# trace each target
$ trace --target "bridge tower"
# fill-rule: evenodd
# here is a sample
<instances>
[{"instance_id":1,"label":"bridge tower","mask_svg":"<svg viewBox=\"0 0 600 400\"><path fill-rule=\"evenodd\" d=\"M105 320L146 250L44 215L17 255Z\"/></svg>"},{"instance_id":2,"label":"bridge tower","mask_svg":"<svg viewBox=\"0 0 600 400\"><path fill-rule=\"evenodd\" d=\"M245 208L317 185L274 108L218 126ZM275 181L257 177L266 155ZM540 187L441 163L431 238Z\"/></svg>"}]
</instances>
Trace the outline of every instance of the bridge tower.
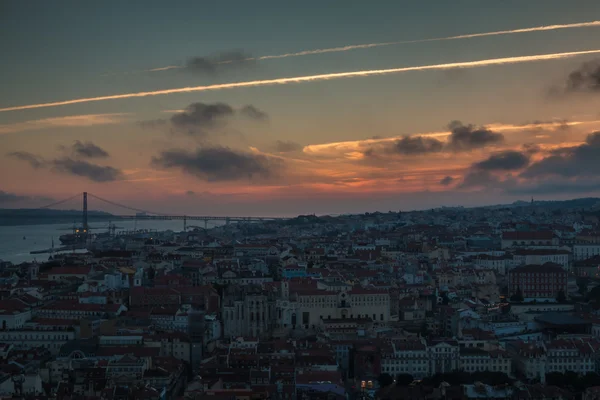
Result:
<instances>
[{"instance_id":1,"label":"bridge tower","mask_svg":"<svg viewBox=\"0 0 600 400\"><path fill-rule=\"evenodd\" d=\"M88 193L87 192L83 192L83 206L82 225L83 229L87 234L88 228L88 214L87 197Z\"/></svg>"}]
</instances>

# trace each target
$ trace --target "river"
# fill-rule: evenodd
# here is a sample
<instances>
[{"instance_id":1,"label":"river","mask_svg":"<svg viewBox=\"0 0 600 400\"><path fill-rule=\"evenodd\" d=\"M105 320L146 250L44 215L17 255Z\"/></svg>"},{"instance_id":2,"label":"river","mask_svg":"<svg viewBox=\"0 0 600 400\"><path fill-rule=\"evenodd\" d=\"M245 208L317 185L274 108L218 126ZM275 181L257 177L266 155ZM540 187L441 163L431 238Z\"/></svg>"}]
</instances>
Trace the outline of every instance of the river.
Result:
<instances>
[{"instance_id":1,"label":"river","mask_svg":"<svg viewBox=\"0 0 600 400\"><path fill-rule=\"evenodd\" d=\"M55 247L60 247L59 235L71 233L69 224L45 224L43 225L7 226L0 226L0 260L9 261L16 264L21 262L38 261L46 261L50 254L30 254L30 251L48 249L52 247L53 239ZM178 232L183 230L183 221L114 221L118 232L122 230L145 229L162 231L171 230ZM89 224L93 232L106 232L108 228L108 223L104 222L94 222ZM209 222L208 228L221 224L219 222L215 223Z\"/></svg>"}]
</instances>

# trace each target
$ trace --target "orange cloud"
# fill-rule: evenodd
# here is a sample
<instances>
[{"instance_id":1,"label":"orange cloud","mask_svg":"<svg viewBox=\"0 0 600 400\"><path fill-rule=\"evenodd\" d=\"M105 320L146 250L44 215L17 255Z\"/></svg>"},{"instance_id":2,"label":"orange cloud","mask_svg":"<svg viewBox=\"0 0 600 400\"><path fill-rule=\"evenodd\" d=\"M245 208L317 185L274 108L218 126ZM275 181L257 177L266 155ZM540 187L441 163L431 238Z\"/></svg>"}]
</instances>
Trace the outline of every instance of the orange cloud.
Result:
<instances>
[{"instance_id":1,"label":"orange cloud","mask_svg":"<svg viewBox=\"0 0 600 400\"><path fill-rule=\"evenodd\" d=\"M111 113L109 114L98 114L76 115L33 120L10 124L0 125L0 134L7 134L34 130L38 130L61 127L85 127L97 125L118 124L124 122L129 113Z\"/></svg>"}]
</instances>

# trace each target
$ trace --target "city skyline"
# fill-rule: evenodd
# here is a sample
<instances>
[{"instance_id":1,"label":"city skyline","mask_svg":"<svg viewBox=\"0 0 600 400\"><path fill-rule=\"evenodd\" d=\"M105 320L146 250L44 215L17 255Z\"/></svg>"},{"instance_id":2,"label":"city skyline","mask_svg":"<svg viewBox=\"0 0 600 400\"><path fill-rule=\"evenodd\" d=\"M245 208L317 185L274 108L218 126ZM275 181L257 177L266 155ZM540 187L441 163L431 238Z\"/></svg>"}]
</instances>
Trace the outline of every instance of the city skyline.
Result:
<instances>
[{"instance_id":1,"label":"city skyline","mask_svg":"<svg viewBox=\"0 0 600 400\"><path fill-rule=\"evenodd\" d=\"M562 199L600 195L600 181L593 173L599 169L600 123L597 102L600 79L599 46L593 42L600 26L600 5L590 1L577 1L578 8L560 1L508 2L491 5L467 1L435 3L433 8L418 2L385 2L376 6L355 2L331 2L326 9L313 0L284 6L272 1L207 5L184 1L177 7L158 2L105 2L100 5L63 2L59 5L7 2L0 4L0 45L9 62L0 65L0 121L0 168L5 171L0 182L0 207L37 207L85 190L136 207L170 213L230 215L267 215L321 214L427 208L449 205L473 206L535 199Z\"/></svg>"}]
</instances>

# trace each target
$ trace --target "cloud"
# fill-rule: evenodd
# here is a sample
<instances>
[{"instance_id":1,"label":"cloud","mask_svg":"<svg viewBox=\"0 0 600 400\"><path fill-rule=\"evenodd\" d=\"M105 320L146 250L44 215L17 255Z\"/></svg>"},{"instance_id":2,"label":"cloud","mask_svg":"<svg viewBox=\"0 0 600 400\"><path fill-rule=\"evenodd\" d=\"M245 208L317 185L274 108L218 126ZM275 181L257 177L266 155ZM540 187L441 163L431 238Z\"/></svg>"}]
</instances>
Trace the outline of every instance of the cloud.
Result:
<instances>
[{"instance_id":1,"label":"cloud","mask_svg":"<svg viewBox=\"0 0 600 400\"><path fill-rule=\"evenodd\" d=\"M494 132L490 129L482 127L477 129L472 125L465 125L458 121L453 121L448 126L450 133L437 133L407 136L397 139L366 140L362 142L363 147L367 147L362 151L363 155L369 157L378 156L384 154L398 154L408 156L420 155L444 152L466 152L489 146L494 146L503 142L504 138L503 134ZM434 136L447 136L446 141L440 140Z\"/></svg>"},{"instance_id":2,"label":"cloud","mask_svg":"<svg viewBox=\"0 0 600 400\"><path fill-rule=\"evenodd\" d=\"M24 200L28 198L26 196L22 196L0 190L0 203L7 203L23 201Z\"/></svg>"},{"instance_id":3,"label":"cloud","mask_svg":"<svg viewBox=\"0 0 600 400\"><path fill-rule=\"evenodd\" d=\"M565 84L565 92L600 92L600 60L595 60L583 63L580 67L570 73L567 78Z\"/></svg>"},{"instance_id":4,"label":"cloud","mask_svg":"<svg viewBox=\"0 0 600 400\"><path fill-rule=\"evenodd\" d=\"M259 121L264 121L268 119L268 114L260 110L254 106L252 105L247 105L243 107L242 107L239 112L243 115L251 119Z\"/></svg>"},{"instance_id":5,"label":"cloud","mask_svg":"<svg viewBox=\"0 0 600 400\"><path fill-rule=\"evenodd\" d=\"M84 127L100 125L115 124L126 122L126 117L130 114L124 113L114 113L110 114L99 114L77 115L58 117L27 121L10 124L0 125L0 134L6 134L26 131L47 129L52 128L61 128Z\"/></svg>"},{"instance_id":6,"label":"cloud","mask_svg":"<svg viewBox=\"0 0 600 400\"><path fill-rule=\"evenodd\" d=\"M537 178L553 176L566 177L572 177L597 176L600 169L600 132L596 132L588 135L584 144L572 147L562 148L552 151L550 155L530 165L520 176L524 178Z\"/></svg>"},{"instance_id":7,"label":"cloud","mask_svg":"<svg viewBox=\"0 0 600 400\"><path fill-rule=\"evenodd\" d=\"M236 109L230 105L225 103L207 103L197 102L189 105L183 110L175 110L173 115L168 119L159 119L144 121L137 123L144 128L159 128L169 124L175 130L181 132L185 132L193 136L207 136L211 131L226 125L228 120L238 115L257 121L264 121L268 119L268 114L252 105L247 105L239 109Z\"/></svg>"},{"instance_id":8,"label":"cloud","mask_svg":"<svg viewBox=\"0 0 600 400\"><path fill-rule=\"evenodd\" d=\"M599 49L581 51L523 56L488 59L464 62L446 63L384 69L355 71L291 77L226 83L189 87L185 87L139 92L127 93L49 102L0 108L0 112L7 112L21 110L63 106L83 103L154 96L182 93L213 91L229 89L292 84L351 78L386 75L420 71L448 70L466 68L478 68L496 65L506 65L563 59L600 53Z\"/></svg>"},{"instance_id":9,"label":"cloud","mask_svg":"<svg viewBox=\"0 0 600 400\"><path fill-rule=\"evenodd\" d=\"M13 157L20 160L28 163L35 169L39 169L45 165L45 161L40 157L31 153L23 151L17 151L15 152L8 153L8 156Z\"/></svg>"},{"instance_id":10,"label":"cloud","mask_svg":"<svg viewBox=\"0 0 600 400\"><path fill-rule=\"evenodd\" d=\"M81 160L75 160L65 156L64 158L53 160L51 164L54 170L66 174L85 177L95 182L106 182L115 181L122 177L122 172L118 169L108 166L101 166Z\"/></svg>"},{"instance_id":11,"label":"cloud","mask_svg":"<svg viewBox=\"0 0 600 400\"><path fill-rule=\"evenodd\" d=\"M456 179L450 176L446 176L446 177L441 180L440 180L439 184L445 186L452 184L455 180Z\"/></svg>"},{"instance_id":12,"label":"cloud","mask_svg":"<svg viewBox=\"0 0 600 400\"><path fill-rule=\"evenodd\" d=\"M177 128L185 129L196 128L203 129L215 127L223 118L233 116L235 111L230 105L222 103L209 104L199 103L193 103L188 106L184 112L174 114L170 119L171 124Z\"/></svg>"},{"instance_id":13,"label":"cloud","mask_svg":"<svg viewBox=\"0 0 600 400\"><path fill-rule=\"evenodd\" d=\"M193 57L188 59L183 69L190 72L203 74L214 75L235 68L246 67L253 64L254 58L243 51L238 50L234 50L209 56L199 57Z\"/></svg>"},{"instance_id":14,"label":"cloud","mask_svg":"<svg viewBox=\"0 0 600 400\"><path fill-rule=\"evenodd\" d=\"M460 189L475 188L482 188L496 185L501 182L498 178L489 171L485 170L470 170L464 177L459 187Z\"/></svg>"},{"instance_id":15,"label":"cloud","mask_svg":"<svg viewBox=\"0 0 600 400\"><path fill-rule=\"evenodd\" d=\"M274 147L276 152L283 153L294 152L299 151L303 149L303 146L295 142L291 141L285 141L277 140L275 143Z\"/></svg>"},{"instance_id":16,"label":"cloud","mask_svg":"<svg viewBox=\"0 0 600 400\"><path fill-rule=\"evenodd\" d=\"M442 151L444 147L444 143L438 139L420 136L407 136L395 142L391 148L392 151L399 154L408 155L414 155L438 152Z\"/></svg>"},{"instance_id":17,"label":"cloud","mask_svg":"<svg viewBox=\"0 0 600 400\"><path fill-rule=\"evenodd\" d=\"M35 202L51 202L55 200L49 197L39 196L32 196L20 195L13 193L0 190L0 204L14 203Z\"/></svg>"},{"instance_id":18,"label":"cloud","mask_svg":"<svg viewBox=\"0 0 600 400\"><path fill-rule=\"evenodd\" d=\"M484 127L477 128L472 125L465 125L459 121L453 121L448 126L451 132L451 133L448 139L448 147L454 151L467 151L488 146L489 145L496 145L502 143L504 140L504 136L500 133L496 133Z\"/></svg>"},{"instance_id":19,"label":"cloud","mask_svg":"<svg viewBox=\"0 0 600 400\"><path fill-rule=\"evenodd\" d=\"M283 165L282 160L259 154L238 151L225 147L207 147L199 148L194 152L178 149L164 151L158 156L152 158L151 164L155 167L168 169L175 168L204 180L213 182L222 181L264 179L273 177Z\"/></svg>"},{"instance_id":20,"label":"cloud","mask_svg":"<svg viewBox=\"0 0 600 400\"><path fill-rule=\"evenodd\" d=\"M304 56L348 51L405 44L411 44L442 41L457 40L491 36L555 30L576 28L595 27L600 26L600 21L591 21L578 23L541 26L517 29L476 33L453 36L401 41L358 44L335 47L306 50L288 53L250 57L238 51L233 54L225 53L219 56L210 58L200 57L198 64L209 73L214 70L213 64L220 59L231 60L239 60L245 62L259 60L265 60ZM185 66L170 65L137 72L158 72L186 68Z\"/></svg>"},{"instance_id":21,"label":"cloud","mask_svg":"<svg viewBox=\"0 0 600 400\"><path fill-rule=\"evenodd\" d=\"M35 169L44 168L51 168L56 171L61 173L86 177L95 182L104 182L117 180L122 176L122 172L118 169L108 166L102 166L90 163L86 161L73 159L69 157L47 161L43 160L41 157L28 152L18 151L7 154L10 156L28 163ZM89 147L84 144L82 148L84 149L84 154L102 154L94 147Z\"/></svg>"},{"instance_id":22,"label":"cloud","mask_svg":"<svg viewBox=\"0 0 600 400\"><path fill-rule=\"evenodd\" d=\"M529 165L530 159L528 155L518 151L508 150L495 153L491 155L485 160L475 163L472 167L480 170L495 171L502 171L519 170Z\"/></svg>"},{"instance_id":23,"label":"cloud","mask_svg":"<svg viewBox=\"0 0 600 400\"><path fill-rule=\"evenodd\" d=\"M110 156L105 150L91 142L81 142L77 140L72 146L72 151L78 156L90 158L106 158Z\"/></svg>"},{"instance_id":24,"label":"cloud","mask_svg":"<svg viewBox=\"0 0 600 400\"><path fill-rule=\"evenodd\" d=\"M542 148L538 145L533 143L525 143L527 144L523 144L522 149L523 147L523 152L529 155L532 155L541 152Z\"/></svg>"},{"instance_id":25,"label":"cloud","mask_svg":"<svg viewBox=\"0 0 600 400\"><path fill-rule=\"evenodd\" d=\"M186 190L186 195L189 196L194 196L196 193L194 191L188 190L187 192Z\"/></svg>"}]
</instances>

